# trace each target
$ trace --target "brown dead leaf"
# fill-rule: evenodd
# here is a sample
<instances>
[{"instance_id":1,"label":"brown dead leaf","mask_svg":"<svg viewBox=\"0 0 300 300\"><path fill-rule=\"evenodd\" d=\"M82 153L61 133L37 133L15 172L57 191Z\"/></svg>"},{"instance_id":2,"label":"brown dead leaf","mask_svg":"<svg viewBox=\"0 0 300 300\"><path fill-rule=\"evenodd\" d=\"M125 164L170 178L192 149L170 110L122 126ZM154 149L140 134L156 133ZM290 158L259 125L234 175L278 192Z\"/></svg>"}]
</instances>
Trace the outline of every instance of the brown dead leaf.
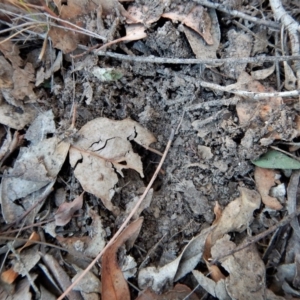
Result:
<instances>
[{"instance_id":1,"label":"brown dead leaf","mask_svg":"<svg viewBox=\"0 0 300 300\"><path fill-rule=\"evenodd\" d=\"M3 272L2 272L1 276L1 280L5 283L10 284L12 284L18 276L19 274L12 269L14 268L11 268L7 270Z\"/></svg>"},{"instance_id":2,"label":"brown dead leaf","mask_svg":"<svg viewBox=\"0 0 300 300\"><path fill-rule=\"evenodd\" d=\"M59 16L62 20L66 20L82 28L85 28L85 18L80 16L85 16L98 9L99 5L99 1L75 0L70 0L66 2L63 2L59 0L54 0L55 5L56 5L60 15ZM72 30L73 26L61 21L61 25L70 29L66 30L62 28L53 27L49 30L48 34L52 41L54 47L59 49L66 53L71 52L76 49L78 43L84 43L88 42L88 35L81 34Z\"/></svg>"},{"instance_id":3,"label":"brown dead leaf","mask_svg":"<svg viewBox=\"0 0 300 300\"><path fill-rule=\"evenodd\" d=\"M102 300L130 300L130 294L128 286L118 263L117 254L118 249L129 239L135 239L138 235L141 228L143 222L143 218L139 218L139 219L133 222L122 232L114 243L107 249L103 255L102 260L102 268L101 272L102 284Z\"/></svg>"},{"instance_id":4,"label":"brown dead leaf","mask_svg":"<svg viewBox=\"0 0 300 300\"><path fill-rule=\"evenodd\" d=\"M174 288L170 290L163 294L157 294L154 292L149 288L148 288L140 293L140 294L136 300L178 300L182 299L197 300L199 299L194 292L193 294L191 290L188 286L181 284L176 284Z\"/></svg>"},{"instance_id":5,"label":"brown dead leaf","mask_svg":"<svg viewBox=\"0 0 300 300\"><path fill-rule=\"evenodd\" d=\"M83 192L71 202L66 202L61 204L58 209L55 215L55 222L56 226L63 226L67 224L71 219L76 211L82 208L83 202L83 196L84 192Z\"/></svg>"},{"instance_id":6,"label":"brown dead leaf","mask_svg":"<svg viewBox=\"0 0 300 300\"><path fill-rule=\"evenodd\" d=\"M23 246L17 250L19 254L23 249L24 249L36 243L33 242L36 241L40 241L40 235L36 232L34 231L30 236L28 241L23 245L25 246Z\"/></svg>"},{"instance_id":7,"label":"brown dead leaf","mask_svg":"<svg viewBox=\"0 0 300 300\"><path fill-rule=\"evenodd\" d=\"M101 50L108 47L112 45L123 41L124 42L139 40L144 38L148 36L147 35L145 32L146 28L142 25L138 24L131 24L133 25L128 25L126 28L126 36L122 37L107 43L103 45L98 49Z\"/></svg>"},{"instance_id":8,"label":"brown dead leaf","mask_svg":"<svg viewBox=\"0 0 300 300\"><path fill-rule=\"evenodd\" d=\"M8 60L12 63L10 65L2 56L0 61L1 67L1 71L0 88L2 88L2 93L5 100L12 105L19 106L17 101L21 100L27 103L34 102L36 101L36 96L33 90L34 86L33 83L35 80L35 73L32 63L27 63L25 64L19 56L19 48L10 41L6 41L0 45L0 50Z\"/></svg>"},{"instance_id":9,"label":"brown dead leaf","mask_svg":"<svg viewBox=\"0 0 300 300\"><path fill-rule=\"evenodd\" d=\"M128 119L120 121L116 121L105 118L98 118L89 122L80 129L78 133L81 137L73 145L70 150L70 163L75 168L74 173L76 177L80 182L84 190L93 194L101 199L106 208L118 214L119 210L111 204L111 200L115 193L114 187L118 182L118 178L116 172L123 176L122 169L132 169L137 171L143 177L143 169L141 160L138 154L134 153L130 141L134 141L147 149L151 143L156 141L154 136L135 121Z\"/></svg>"},{"instance_id":10,"label":"brown dead leaf","mask_svg":"<svg viewBox=\"0 0 300 300\"><path fill-rule=\"evenodd\" d=\"M0 43L0 50L3 54L5 58L9 60L13 67L15 69L24 65L24 62L19 55L20 51L19 52L19 47L15 44L12 43L11 40L9 40L3 43Z\"/></svg>"},{"instance_id":11,"label":"brown dead leaf","mask_svg":"<svg viewBox=\"0 0 300 300\"><path fill-rule=\"evenodd\" d=\"M253 219L253 212L260 207L261 200L259 195L256 191L245 188L239 188L240 196L226 206L215 228L212 233L212 246L220 238L225 234L233 231L237 232L241 232L245 230L251 223Z\"/></svg>"},{"instance_id":12,"label":"brown dead leaf","mask_svg":"<svg viewBox=\"0 0 300 300\"><path fill-rule=\"evenodd\" d=\"M151 24L159 20L161 16L161 13L153 15L153 11L150 15L148 6L144 5L139 6L138 4L134 4L129 6L127 12L128 12L128 16L126 22L129 24L135 24L139 23L146 24Z\"/></svg>"},{"instance_id":13,"label":"brown dead leaf","mask_svg":"<svg viewBox=\"0 0 300 300\"><path fill-rule=\"evenodd\" d=\"M174 21L179 21L192 29L202 36L208 45L213 45L213 39L211 33L211 20L209 15L205 9L201 5L197 5L191 9L187 14L185 11L186 6L178 6L176 10L171 11L162 14L162 17L170 19Z\"/></svg>"},{"instance_id":14,"label":"brown dead leaf","mask_svg":"<svg viewBox=\"0 0 300 300\"><path fill-rule=\"evenodd\" d=\"M89 236L72 237L68 237L64 238L65 237L56 236L56 238L62 246L66 248L69 252L75 255L79 253L85 256L94 258L104 247L106 243L106 233L103 227L101 219L99 215L91 209L89 211L89 215L92 219L92 223L87 227Z\"/></svg>"},{"instance_id":15,"label":"brown dead leaf","mask_svg":"<svg viewBox=\"0 0 300 300\"><path fill-rule=\"evenodd\" d=\"M266 288L265 271L266 273L265 265L261 258L261 257L256 248L256 244L251 244L250 246L237 252L233 255L229 256L222 261L222 265L230 275L225 279L226 288L229 295L234 299L266 299L265 292L266 294ZM234 248L235 246L234 242L229 241L230 237L228 235L228 239L225 244L232 244L229 248ZM222 244L220 244L215 246L219 248L219 249L223 249ZM227 246L223 247L226 249Z\"/></svg>"},{"instance_id":16,"label":"brown dead leaf","mask_svg":"<svg viewBox=\"0 0 300 300\"><path fill-rule=\"evenodd\" d=\"M253 118L255 111L257 111L262 120L265 121L268 119L272 111L277 108L282 104L282 97L270 97L267 101L263 101L258 104L253 101L249 100L244 100L239 102L236 106L237 112L239 119L240 124L246 124ZM261 83L253 79L250 75L245 72L242 72L238 79L237 83L227 86L228 90L234 89L247 91L254 92L274 92L274 90L270 88L268 89L264 87Z\"/></svg>"},{"instance_id":17,"label":"brown dead leaf","mask_svg":"<svg viewBox=\"0 0 300 300\"><path fill-rule=\"evenodd\" d=\"M255 191L244 188L239 188L240 196L233 201L228 204L222 212L220 206L216 205L214 210L216 215L216 219L214 223L215 227L212 231L207 237L203 253L203 258L205 261L210 272L212 279L217 282L225 278L225 277L217 265L210 265L209 261L212 256L212 249L219 241L225 235L230 232L241 232L245 230L251 223L253 219L253 214L254 210L258 209L260 205L260 198L259 194Z\"/></svg>"},{"instance_id":18,"label":"brown dead leaf","mask_svg":"<svg viewBox=\"0 0 300 300\"><path fill-rule=\"evenodd\" d=\"M278 210L282 209L283 206L281 204L276 198L269 196L269 194L271 187L275 186L275 177L277 173L275 170L271 169L266 169L256 166L255 169L254 176L257 189L259 192L262 198L263 203L269 208L271 209Z\"/></svg>"}]
</instances>

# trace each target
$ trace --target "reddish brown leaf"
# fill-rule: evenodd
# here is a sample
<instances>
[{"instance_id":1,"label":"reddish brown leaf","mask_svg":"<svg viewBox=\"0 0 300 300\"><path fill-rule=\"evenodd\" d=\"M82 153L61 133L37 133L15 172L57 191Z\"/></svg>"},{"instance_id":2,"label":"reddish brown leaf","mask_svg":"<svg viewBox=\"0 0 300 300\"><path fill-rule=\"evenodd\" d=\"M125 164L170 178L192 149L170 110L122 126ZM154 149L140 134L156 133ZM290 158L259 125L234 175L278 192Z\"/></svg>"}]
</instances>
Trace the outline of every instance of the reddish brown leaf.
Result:
<instances>
[{"instance_id":1,"label":"reddish brown leaf","mask_svg":"<svg viewBox=\"0 0 300 300\"><path fill-rule=\"evenodd\" d=\"M262 198L263 203L269 208L276 210L278 210L282 209L282 205L281 204L276 198L269 196L269 194L271 187L275 186L275 180L276 174L275 170L271 169L267 169L261 168L256 166L255 169L254 176L256 184L256 186Z\"/></svg>"},{"instance_id":2,"label":"reddish brown leaf","mask_svg":"<svg viewBox=\"0 0 300 300\"><path fill-rule=\"evenodd\" d=\"M11 268L5 271L1 274L1 280L6 283L11 284L13 283L18 276L19 274L12 269L14 268Z\"/></svg>"},{"instance_id":3,"label":"reddish brown leaf","mask_svg":"<svg viewBox=\"0 0 300 300\"><path fill-rule=\"evenodd\" d=\"M117 257L117 252L120 246L122 246L126 241L136 239L142 226L143 218L139 218L139 219L131 223L120 235L117 239L105 252L102 258L102 269L101 273L102 283L102 300L130 300L130 294L128 286L126 281L123 276L123 274L118 264Z\"/></svg>"},{"instance_id":4,"label":"reddish brown leaf","mask_svg":"<svg viewBox=\"0 0 300 300\"><path fill-rule=\"evenodd\" d=\"M145 32L146 28L142 25L138 24L134 24L132 25L128 25L126 28L126 36L122 37L107 43L103 45L98 49L100 50L106 48L111 45L114 44L124 41L124 42L129 41L133 41L142 39L148 36L147 35Z\"/></svg>"},{"instance_id":5,"label":"reddish brown leaf","mask_svg":"<svg viewBox=\"0 0 300 300\"><path fill-rule=\"evenodd\" d=\"M189 13L184 12L186 7L180 5L176 10L172 11L162 14L162 17L168 18L174 21L179 21L192 29L202 36L205 41L208 45L213 45L213 39L211 35L211 20L209 15L205 9L201 5L197 5L190 10Z\"/></svg>"},{"instance_id":6,"label":"reddish brown leaf","mask_svg":"<svg viewBox=\"0 0 300 300\"><path fill-rule=\"evenodd\" d=\"M55 222L56 226L63 226L67 224L71 219L75 211L81 209L83 202L83 197L84 191L81 195L76 198L71 202L66 202L61 204L58 209L55 216Z\"/></svg>"},{"instance_id":7,"label":"reddish brown leaf","mask_svg":"<svg viewBox=\"0 0 300 300\"><path fill-rule=\"evenodd\" d=\"M29 245L35 244L34 241L40 241L40 235L38 233L34 232L30 235L30 236L28 241L20 248L17 250L19 254L24 248L31 246Z\"/></svg>"}]
</instances>

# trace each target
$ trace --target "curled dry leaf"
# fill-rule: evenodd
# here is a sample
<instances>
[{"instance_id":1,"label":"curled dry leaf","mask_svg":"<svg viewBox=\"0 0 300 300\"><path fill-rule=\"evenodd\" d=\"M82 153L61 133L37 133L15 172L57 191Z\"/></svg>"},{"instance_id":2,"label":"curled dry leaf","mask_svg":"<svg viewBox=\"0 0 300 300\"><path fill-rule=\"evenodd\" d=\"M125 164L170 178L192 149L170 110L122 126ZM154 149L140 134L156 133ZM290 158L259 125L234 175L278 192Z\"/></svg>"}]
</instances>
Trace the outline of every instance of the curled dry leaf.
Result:
<instances>
[{"instance_id":1,"label":"curled dry leaf","mask_svg":"<svg viewBox=\"0 0 300 300\"><path fill-rule=\"evenodd\" d=\"M208 276L203 274L199 271L195 270L191 271L198 282L200 286L204 288L207 292L218 299L229 300L233 299L228 295L225 285L225 281L226 280L222 279L216 282L208 277Z\"/></svg>"},{"instance_id":2,"label":"curled dry leaf","mask_svg":"<svg viewBox=\"0 0 300 300\"><path fill-rule=\"evenodd\" d=\"M84 192L83 192L71 202L66 202L61 204L58 209L55 215L55 222L56 226L63 226L67 224L71 219L74 213L78 210L82 208L83 202L83 196Z\"/></svg>"},{"instance_id":3,"label":"curled dry leaf","mask_svg":"<svg viewBox=\"0 0 300 300\"><path fill-rule=\"evenodd\" d=\"M209 15L205 9L201 5L197 5L191 9L188 13L185 12L186 6L178 6L176 10L170 11L162 14L162 17L170 19L174 21L179 21L192 29L202 36L208 45L213 45L213 39L211 33L211 20Z\"/></svg>"},{"instance_id":4,"label":"curled dry leaf","mask_svg":"<svg viewBox=\"0 0 300 300\"><path fill-rule=\"evenodd\" d=\"M40 235L36 232L34 231L30 236L28 241L19 249L17 250L19 253L24 249L34 244L34 241L40 241Z\"/></svg>"},{"instance_id":5,"label":"curled dry leaf","mask_svg":"<svg viewBox=\"0 0 300 300\"><path fill-rule=\"evenodd\" d=\"M201 259L203 252L206 238L207 238L208 233L213 229L209 228L204 230L197 236L193 238L183 250L181 254L174 260L168 264L164 266L158 268L154 267L148 267L140 270L138 277L139 288L142 289L149 287L157 293L160 293L172 286L174 281L178 280L188 273L192 271Z\"/></svg>"},{"instance_id":6,"label":"curled dry leaf","mask_svg":"<svg viewBox=\"0 0 300 300\"><path fill-rule=\"evenodd\" d=\"M89 236L73 237L69 237L63 238L65 237L56 236L56 238L60 244L64 247L71 253L75 255L79 253L92 258L96 257L99 252L104 248L106 242L105 237L106 237L106 233L103 227L101 219L99 215L91 209L89 211L89 215L92 219L92 223L88 227Z\"/></svg>"},{"instance_id":7,"label":"curled dry leaf","mask_svg":"<svg viewBox=\"0 0 300 300\"><path fill-rule=\"evenodd\" d=\"M142 5L134 4L129 6L127 11L128 15L126 22L129 24L135 24L139 23L144 24L151 24L159 20L161 16L161 14L155 14L154 16L153 11L150 15L149 10L149 9L146 5Z\"/></svg>"},{"instance_id":8,"label":"curled dry leaf","mask_svg":"<svg viewBox=\"0 0 300 300\"><path fill-rule=\"evenodd\" d=\"M117 172L123 176L122 169L134 169L143 177L143 171L141 159L133 150L130 141L134 141L147 149L151 143L156 141L155 137L148 131L133 120L127 119L120 121L116 121L105 118L98 118L89 122L81 128L78 134L82 137L74 143L70 150L70 162L74 168L74 173L76 177L80 182L84 190L93 194L101 199L106 208L118 214L118 209L112 205L111 200L115 193L114 188L118 181Z\"/></svg>"},{"instance_id":9,"label":"curled dry leaf","mask_svg":"<svg viewBox=\"0 0 300 300\"><path fill-rule=\"evenodd\" d=\"M223 259L221 259L222 265L229 274L225 279L226 289L229 295L234 299L265 299L266 288L265 275L265 266L256 248L255 244L251 244L250 246L237 252L233 255L227 257ZM225 235L223 238L219 239L212 249L212 259L230 250L232 250L237 246L230 239L230 235Z\"/></svg>"},{"instance_id":10,"label":"curled dry leaf","mask_svg":"<svg viewBox=\"0 0 300 300\"><path fill-rule=\"evenodd\" d=\"M8 284L12 284L18 276L19 274L12 269L14 268L11 268L1 273L1 281L3 281L3 282Z\"/></svg>"},{"instance_id":11,"label":"curled dry leaf","mask_svg":"<svg viewBox=\"0 0 300 300\"><path fill-rule=\"evenodd\" d=\"M281 204L276 198L269 196L270 191L271 187L275 186L275 177L277 173L275 170L271 169L267 169L256 166L255 169L254 175L256 186L262 198L262 202L270 209L279 210L283 208Z\"/></svg>"},{"instance_id":12,"label":"curled dry leaf","mask_svg":"<svg viewBox=\"0 0 300 300\"><path fill-rule=\"evenodd\" d=\"M0 87L2 90L2 94L7 102L15 106L19 106L18 100L30 99L25 102L35 102L36 96L33 90L34 86L33 83L35 80L35 73L32 63L27 63L25 64L19 56L19 51L18 46L14 44L9 40L5 42L0 44L0 50L4 55L13 65L9 64L2 56L1 61L1 67L4 66L4 77L1 72Z\"/></svg>"},{"instance_id":13,"label":"curled dry leaf","mask_svg":"<svg viewBox=\"0 0 300 300\"><path fill-rule=\"evenodd\" d=\"M139 219L133 222L123 231L112 245L107 249L103 255L102 260L102 268L101 272L102 284L102 300L130 300L130 294L129 289L127 283L119 266L117 256L117 252L120 247L129 239L134 240L136 239L142 226L143 218L139 218Z\"/></svg>"},{"instance_id":14,"label":"curled dry leaf","mask_svg":"<svg viewBox=\"0 0 300 300\"><path fill-rule=\"evenodd\" d=\"M148 36L147 35L145 32L146 28L142 25L138 24L134 24L132 25L128 25L126 28L126 36L122 37L107 43L101 46L99 49L100 50L112 45L123 41L125 42L139 40L144 38Z\"/></svg>"},{"instance_id":15,"label":"curled dry leaf","mask_svg":"<svg viewBox=\"0 0 300 300\"><path fill-rule=\"evenodd\" d=\"M253 71L251 73L252 78L255 80L262 80L266 78L272 74L274 73L275 69L275 65L274 63L271 67L259 70Z\"/></svg>"},{"instance_id":16,"label":"curled dry leaf","mask_svg":"<svg viewBox=\"0 0 300 300\"><path fill-rule=\"evenodd\" d=\"M260 207L261 201L260 195L256 191L245 188L239 188L240 196L226 206L220 218L211 234L211 245L213 246L219 238L220 238L225 234L231 232L242 232L252 223L253 219L253 212Z\"/></svg>"}]
</instances>

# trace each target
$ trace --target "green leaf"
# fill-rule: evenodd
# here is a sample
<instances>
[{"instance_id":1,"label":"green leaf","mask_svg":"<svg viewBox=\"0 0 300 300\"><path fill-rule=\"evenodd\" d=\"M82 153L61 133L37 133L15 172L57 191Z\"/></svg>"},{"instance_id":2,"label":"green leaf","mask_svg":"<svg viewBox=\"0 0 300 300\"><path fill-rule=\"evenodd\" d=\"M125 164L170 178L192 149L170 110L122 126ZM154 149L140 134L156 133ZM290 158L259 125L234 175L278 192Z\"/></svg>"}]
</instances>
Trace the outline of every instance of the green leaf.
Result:
<instances>
[{"instance_id":1,"label":"green leaf","mask_svg":"<svg viewBox=\"0 0 300 300\"><path fill-rule=\"evenodd\" d=\"M278 151L274 150L271 150L266 153L262 155L259 159L251 162L254 164L260 167L270 169L300 169L300 162Z\"/></svg>"}]
</instances>

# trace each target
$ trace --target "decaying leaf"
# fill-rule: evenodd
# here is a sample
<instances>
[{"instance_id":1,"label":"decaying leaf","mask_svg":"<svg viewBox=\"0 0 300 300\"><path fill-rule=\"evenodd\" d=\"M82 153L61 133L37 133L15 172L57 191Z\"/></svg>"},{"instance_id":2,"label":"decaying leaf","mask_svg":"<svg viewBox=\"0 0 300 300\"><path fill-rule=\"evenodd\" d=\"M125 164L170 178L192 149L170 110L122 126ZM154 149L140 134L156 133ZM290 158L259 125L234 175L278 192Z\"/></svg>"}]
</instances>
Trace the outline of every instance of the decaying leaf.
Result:
<instances>
[{"instance_id":1,"label":"decaying leaf","mask_svg":"<svg viewBox=\"0 0 300 300\"><path fill-rule=\"evenodd\" d=\"M82 28L85 28L85 18L81 17L90 13L97 10L99 6L99 1L83 1L71 0L67 2L67 5L59 0L55 0L54 2L59 12L59 17L64 20L67 20L72 23ZM88 36L74 31L74 27L66 23L61 22L64 26L68 28L69 30L62 28L55 27L51 27L48 34L52 41L54 47L61 50L65 53L68 53L76 49L79 42L84 43L88 40Z\"/></svg>"},{"instance_id":2,"label":"decaying leaf","mask_svg":"<svg viewBox=\"0 0 300 300\"><path fill-rule=\"evenodd\" d=\"M74 290L90 294L91 293L100 293L101 285L99 278L95 276L92 272L88 272L79 282L74 288ZM84 270L80 268L75 265L73 265L73 268L76 270L77 274L72 278L72 282L74 282L80 275Z\"/></svg>"},{"instance_id":3,"label":"decaying leaf","mask_svg":"<svg viewBox=\"0 0 300 300\"><path fill-rule=\"evenodd\" d=\"M71 202L66 202L61 204L58 209L55 215L55 222L56 226L63 226L67 224L71 219L76 211L82 208L83 202L83 197L84 191L82 194L77 197Z\"/></svg>"},{"instance_id":4,"label":"decaying leaf","mask_svg":"<svg viewBox=\"0 0 300 300\"><path fill-rule=\"evenodd\" d=\"M259 70L253 71L251 73L252 78L255 80L262 80L266 78L272 74L274 73L275 69L275 65L274 63L271 67Z\"/></svg>"},{"instance_id":5,"label":"decaying leaf","mask_svg":"<svg viewBox=\"0 0 300 300\"><path fill-rule=\"evenodd\" d=\"M49 254L43 254L45 255L41 255L43 261L47 267L53 275L56 281L59 285L62 290L66 290L71 284L71 281L68 275L53 256ZM80 300L82 299L80 293L80 292L72 290L71 290L68 295L69 299Z\"/></svg>"},{"instance_id":6,"label":"decaying leaf","mask_svg":"<svg viewBox=\"0 0 300 300\"><path fill-rule=\"evenodd\" d=\"M149 12L149 8L145 5L144 5L133 4L128 7L127 11L128 13L128 17L126 21L129 24L135 24L139 23L144 24L151 24L159 20L161 16L161 14L159 11L158 15L156 12L154 15L152 10L150 14Z\"/></svg>"},{"instance_id":7,"label":"decaying leaf","mask_svg":"<svg viewBox=\"0 0 300 300\"><path fill-rule=\"evenodd\" d=\"M13 64L11 65L2 57L0 62L4 69L3 75L0 80L0 86L4 99L10 104L17 106L19 106L17 101L24 101L27 103L31 102L35 102L37 98L33 90L35 78L35 74L34 69L31 63L24 63L18 55L19 51L18 46L14 44L9 40L5 42L0 44L0 50L4 55Z\"/></svg>"},{"instance_id":8,"label":"decaying leaf","mask_svg":"<svg viewBox=\"0 0 300 300\"><path fill-rule=\"evenodd\" d=\"M22 247L17 250L19 254L23 249L24 249L30 246L35 244L34 241L40 241L40 236L37 232L33 231L29 238L29 239Z\"/></svg>"},{"instance_id":9,"label":"decaying leaf","mask_svg":"<svg viewBox=\"0 0 300 300\"><path fill-rule=\"evenodd\" d=\"M256 166L255 169L254 176L257 189L262 197L262 201L266 206L267 207L271 209L278 210L282 209L283 206L281 204L276 198L269 196L270 190L275 184L276 171L272 169L267 169Z\"/></svg>"},{"instance_id":10,"label":"decaying leaf","mask_svg":"<svg viewBox=\"0 0 300 300\"><path fill-rule=\"evenodd\" d=\"M2 102L0 106L0 120L1 124L3 124L9 127L14 129L19 130L23 129L26 125L32 122L35 118L37 114L37 110L30 104L21 105L17 110L15 106L14 106L4 102ZM1 60L1 55L0 58Z\"/></svg>"},{"instance_id":11,"label":"decaying leaf","mask_svg":"<svg viewBox=\"0 0 300 300\"><path fill-rule=\"evenodd\" d=\"M241 57L249 57L251 52L252 44L252 36L242 31L237 31L233 29L228 31L228 35L229 45L225 50L225 58L234 57L236 58ZM246 63L237 65L234 63L229 62L224 64L223 68L223 72L233 78L238 78L245 69L247 64Z\"/></svg>"},{"instance_id":12,"label":"decaying leaf","mask_svg":"<svg viewBox=\"0 0 300 300\"><path fill-rule=\"evenodd\" d=\"M136 212L133 216L132 219L134 220L138 218L139 217L143 210L149 207L151 203L153 195L153 189L150 189L145 198L141 204L138 208ZM127 216L129 215L140 198L141 197L136 196L126 205L126 209L125 214Z\"/></svg>"},{"instance_id":13,"label":"decaying leaf","mask_svg":"<svg viewBox=\"0 0 300 300\"><path fill-rule=\"evenodd\" d=\"M284 86L287 90L295 90L296 87L295 87L297 79L294 73L294 72L288 63L288 62L285 61L283 62L284 66L284 73L285 77Z\"/></svg>"},{"instance_id":14,"label":"decaying leaf","mask_svg":"<svg viewBox=\"0 0 300 300\"><path fill-rule=\"evenodd\" d=\"M123 176L122 169L127 168L136 170L143 178L143 173L141 159L137 154L133 152L130 141L134 141L147 149L151 143L156 141L155 137L148 131L133 120L127 119L120 121L116 121L105 118L98 118L89 122L80 129L78 133L82 138L75 142L70 150L70 164L75 167L74 172L76 177L80 182L84 190L93 194L101 199L103 203L108 209L118 213L118 209L112 205L111 200L115 193L114 188L118 181L116 171Z\"/></svg>"},{"instance_id":15,"label":"decaying leaf","mask_svg":"<svg viewBox=\"0 0 300 300\"><path fill-rule=\"evenodd\" d=\"M163 13L162 17L171 19L174 21L179 21L192 29L202 36L208 45L213 45L213 39L211 35L211 20L209 15L205 9L200 5L195 5L187 14L185 6L178 6L175 10Z\"/></svg>"},{"instance_id":16,"label":"decaying leaf","mask_svg":"<svg viewBox=\"0 0 300 300\"><path fill-rule=\"evenodd\" d=\"M106 233L103 227L101 219L99 215L91 209L89 211L89 215L92 219L92 223L88 227L89 236L75 237L69 237L63 238L65 237L56 236L56 237L60 244L68 250L72 254L76 255L76 253L84 254L86 256L94 258L104 247L106 243L105 236L106 238Z\"/></svg>"},{"instance_id":17,"label":"decaying leaf","mask_svg":"<svg viewBox=\"0 0 300 300\"><path fill-rule=\"evenodd\" d=\"M253 220L253 212L260 207L261 201L260 195L256 191L245 188L239 188L240 196L226 206L223 212L216 225L216 228L212 231L211 235L212 245L214 245L218 239L222 237L225 234L231 232L241 232L245 230Z\"/></svg>"},{"instance_id":18,"label":"decaying leaf","mask_svg":"<svg viewBox=\"0 0 300 300\"><path fill-rule=\"evenodd\" d=\"M175 287L163 294L157 294L155 293L149 288L144 291L142 291L136 300L167 300L182 299L197 300L199 299L191 290L188 286L181 284L176 284Z\"/></svg>"},{"instance_id":19,"label":"decaying leaf","mask_svg":"<svg viewBox=\"0 0 300 300\"><path fill-rule=\"evenodd\" d=\"M19 273L14 271L13 268L11 268L7 270L2 272L1 275L1 281L8 284L12 284L19 275Z\"/></svg>"},{"instance_id":20,"label":"decaying leaf","mask_svg":"<svg viewBox=\"0 0 300 300\"><path fill-rule=\"evenodd\" d=\"M0 197L3 205L1 206L4 217L7 223L14 222L18 217L24 213L24 209L29 209L41 197L46 193L51 191L51 184L53 185L57 175L67 155L69 148L69 143L61 142L57 137L53 137L40 142L27 148L21 148L17 159L13 168L5 172L1 184ZM16 204L14 200L22 200L22 206ZM28 222L31 223L34 215L27 219ZM43 202L36 208L39 209L43 203ZM36 213L38 211L33 210L32 213Z\"/></svg>"},{"instance_id":21,"label":"decaying leaf","mask_svg":"<svg viewBox=\"0 0 300 300\"><path fill-rule=\"evenodd\" d=\"M13 270L19 274L23 276L27 276L26 275L30 270L36 266L40 259L40 255L39 255L37 250L38 248L36 244L35 246L23 250L19 255L20 260L16 259L16 258L12 260Z\"/></svg>"},{"instance_id":22,"label":"decaying leaf","mask_svg":"<svg viewBox=\"0 0 300 300\"><path fill-rule=\"evenodd\" d=\"M225 284L225 280L223 279L222 279L216 282L200 272L196 270L193 270L192 272L194 276L200 285L202 287L210 294L218 299L230 300L232 299L228 294L226 290Z\"/></svg>"},{"instance_id":23,"label":"decaying leaf","mask_svg":"<svg viewBox=\"0 0 300 300\"><path fill-rule=\"evenodd\" d=\"M213 41L211 45L207 44L199 35L198 33L188 27L184 27L184 32L194 53L197 59L198 58L216 58L217 56L217 51L219 47L221 36L220 28L217 15L215 10L213 9L208 9L207 12L209 14L211 21L211 27L210 34L211 32L212 41Z\"/></svg>"},{"instance_id":24,"label":"decaying leaf","mask_svg":"<svg viewBox=\"0 0 300 300\"><path fill-rule=\"evenodd\" d=\"M233 255L222 260L222 265L230 275L225 280L226 290L232 299L265 299L266 288L265 273L265 266L254 244L251 245L251 246L237 252ZM235 244L230 241L230 236L226 235L216 243L212 250L212 257L214 258L224 251L235 248ZM215 248L217 248L216 255L214 252Z\"/></svg>"},{"instance_id":25,"label":"decaying leaf","mask_svg":"<svg viewBox=\"0 0 300 300\"><path fill-rule=\"evenodd\" d=\"M52 74L53 74L57 71L60 70L62 63L62 53L63 52L59 51L53 63L53 64L50 65L48 69L45 69L43 66L38 69L36 76L35 82L35 86L38 86L44 82L45 80L50 78Z\"/></svg>"},{"instance_id":26,"label":"decaying leaf","mask_svg":"<svg viewBox=\"0 0 300 300\"><path fill-rule=\"evenodd\" d=\"M107 43L103 45L99 48L99 50L104 49L112 45L123 41L125 42L139 40L144 38L148 36L147 35L145 32L146 28L142 25L138 24L131 24L133 25L128 25L126 28L126 36L122 37Z\"/></svg>"},{"instance_id":27,"label":"decaying leaf","mask_svg":"<svg viewBox=\"0 0 300 300\"><path fill-rule=\"evenodd\" d=\"M172 262L164 266L159 268L153 267L148 267L140 270L138 277L138 283L140 288L143 289L150 287L154 292L160 293L172 286L174 281L178 280L188 273L191 272L201 259L203 252L206 238L209 233L212 229L209 228L204 230L197 236L193 238L183 250L181 254Z\"/></svg>"},{"instance_id":28,"label":"decaying leaf","mask_svg":"<svg viewBox=\"0 0 300 300\"><path fill-rule=\"evenodd\" d=\"M135 240L138 235L142 225L143 219L144 218L140 218L133 222L123 231L112 245L107 249L103 255L102 260L102 268L101 272L102 284L102 300L129 300L130 298L129 288L121 270L118 263L117 254L118 249L129 239Z\"/></svg>"}]
</instances>

